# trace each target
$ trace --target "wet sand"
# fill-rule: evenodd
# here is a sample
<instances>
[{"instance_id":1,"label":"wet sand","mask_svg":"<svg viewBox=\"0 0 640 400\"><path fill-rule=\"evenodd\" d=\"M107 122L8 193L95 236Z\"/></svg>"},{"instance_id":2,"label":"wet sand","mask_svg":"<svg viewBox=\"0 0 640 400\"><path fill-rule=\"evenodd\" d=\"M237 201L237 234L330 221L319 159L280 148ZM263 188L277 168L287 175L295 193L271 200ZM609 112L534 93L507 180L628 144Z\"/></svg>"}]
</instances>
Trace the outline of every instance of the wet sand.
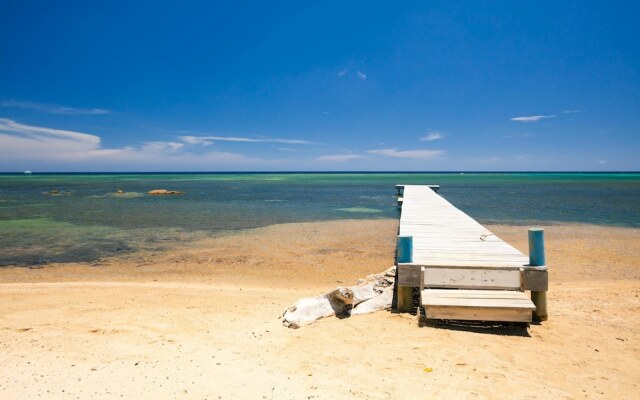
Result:
<instances>
[{"instance_id":1,"label":"wet sand","mask_svg":"<svg viewBox=\"0 0 640 400\"><path fill-rule=\"evenodd\" d=\"M42 269L0 268L0 398L259 398L274 399L361 398L472 398L573 399L577 398L636 399L640 380L640 229L574 225L546 226L547 256L550 268L549 321L523 329L469 329L437 325L421 326L415 315L384 312L343 319L329 318L294 331L283 327L279 316L297 298L315 295L337 286L353 284L357 278L386 269L393 263L395 220L348 221L278 225L201 241L159 254L136 253L91 264L49 265ZM526 227L490 226L491 231L526 252Z\"/></svg>"}]
</instances>

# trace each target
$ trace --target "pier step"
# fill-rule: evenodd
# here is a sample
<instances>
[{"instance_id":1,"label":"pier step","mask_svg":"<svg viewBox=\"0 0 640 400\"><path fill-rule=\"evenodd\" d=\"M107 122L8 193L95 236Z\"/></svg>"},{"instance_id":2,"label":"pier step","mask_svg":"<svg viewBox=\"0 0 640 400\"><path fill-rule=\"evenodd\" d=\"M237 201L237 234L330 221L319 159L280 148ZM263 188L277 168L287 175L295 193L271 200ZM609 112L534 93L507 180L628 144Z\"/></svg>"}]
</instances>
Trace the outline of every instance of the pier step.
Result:
<instances>
[{"instance_id":1,"label":"pier step","mask_svg":"<svg viewBox=\"0 0 640 400\"><path fill-rule=\"evenodd\" d=\"M532 312L537 308L525 292L506 290L469 290L447 289L424 289L421 293L421 304L425 311L426 319L472 320L480 321L532 322Z\"/></svg>"}]
</instances>

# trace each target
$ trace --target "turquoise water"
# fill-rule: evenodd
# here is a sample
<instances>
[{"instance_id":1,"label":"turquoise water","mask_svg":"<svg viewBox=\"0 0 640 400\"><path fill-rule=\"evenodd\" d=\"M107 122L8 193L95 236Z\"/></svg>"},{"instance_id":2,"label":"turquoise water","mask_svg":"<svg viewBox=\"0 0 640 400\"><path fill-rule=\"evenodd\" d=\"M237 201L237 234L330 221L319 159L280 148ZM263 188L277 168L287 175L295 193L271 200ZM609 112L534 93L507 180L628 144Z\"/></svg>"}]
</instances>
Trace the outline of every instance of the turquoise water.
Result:
<instances>
[{"instance_id":1,"label":"turquoise water","mask_svg":"<svg viewBox=\"0 0 640 400\"><path fill-rule=\"evenodd\" d=\"M366 173L306 174L255 174L70 174L0 175L0 266L37 264L49 262L90 261L115 254L140 250L160 250L172 244L232 231L280 223L337 219L397 218L394 184L441 184L440 194L482 223L524 224L571 222L640 227L640 174L511 173L419 174ZM160 188L183 191L182 196L147 196L146 191ZM125 190L124 196L115 194L117 189ZM46 194L56 188L57 195Z\"/></svg>"}]
</instances>

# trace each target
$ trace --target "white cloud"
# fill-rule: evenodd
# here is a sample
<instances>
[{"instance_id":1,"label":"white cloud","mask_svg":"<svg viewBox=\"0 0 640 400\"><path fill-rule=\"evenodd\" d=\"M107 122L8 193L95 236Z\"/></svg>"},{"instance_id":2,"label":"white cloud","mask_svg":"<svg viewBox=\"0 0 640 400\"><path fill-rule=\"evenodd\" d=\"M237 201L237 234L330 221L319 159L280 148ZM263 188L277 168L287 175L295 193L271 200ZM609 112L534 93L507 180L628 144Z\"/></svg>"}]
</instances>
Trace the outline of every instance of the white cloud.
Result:
<instances>
[{"instance_id":1,"label":"white cloud","mask_svg":"<svg viewBox=\"0 0 640 400\"><path fill-rule=\"evenodd\" d=\"M142 147L141 146L142 151L149 152L174 152L184 147L184 143L157 141L152 142L145 142Z\"/></svg>"},{"instance_id":2,"label":"white cloud","mask_svg":"<svg viewBox=\"0 0 640 400\"><path fill-rule=\"evenodd\" d=\"M3 107L7 107L29 109L53 114L76 115L102 115L111 113L111 111L105 109L99 108L84 109L57 105L32 102L17 101L13 100L10 100L0 103Z\"/></svg>"},{"instance_id":3,"label":"white cloud","mask_svg":"<svg viewBox=\"0 0 640 400\"><path fill-rule=\"evenodd\" d=\"M354 154L334 154L332 155L325 155L317 157L316 156L316 161L329 162L342 162L354 160L363 158L365 156Z\"/></svg>"},{"instance_id":4,"label":"white cloud","mask_svg":"<svg viewBox=\"0 0 640 400\"><path fill-rule=\"evenodd\" d=\"M581 113L583 112L583 110L577 109L575 110L565 110L560 113L566 114L570 114Z\"/></svg>"},{"instance_id":5,"label":"white cloud","mask_svg":"<svg viewBox=\"0 0 640 400\"><path fill-rule=\"evenodd\" d=\"M180 136L180 139L189 144L196 145L202 145L207 146L212 144L216 141L240 142L255 143L270 143L293 144L312 144L312 142L297 139L259 138L254 138L230 136Z\"/></svg>"},{"instance_id":6,"label":"white cloud","mask_svg":"<svg viewBox=\"0 0 640 400\"><path fill-rule=\"evenodd\" d=\"M348 72L349 70L346 68L343 69L338 72L338 76L343 77L341 76L345 76Z\"/></svg>"},{"instance_id":7,"label":"white cloud","mask_svg":"<svg viewBox=\"0 0 640 400\"><path fill-rule=\"evenodd\" d=\"M60 150L64 150L66 146L80 150L92 150L99 147L101 139L97 136L78 132L40 127L21 124L9 119L0 118L0 135L3 145L0 153L10 158L12 150L21 149L28 149L30 145L35 145L51 151Z\"/></svg>"},{"instance_id":8,"label":"white cloud","mask_svg":"<svg viewBox=\"0 0 640 400\"><path fill-rule=\"evenodd\" d=\"M357 71L357 74L358 78L362 80L366 80L367 79L367 75L364 73L360 71Z\"/></svg>"},{"instance_id":9,"label":"white cloud","mask_svg":"<svg viewBox=\"0 0 640 400\"><path fill-rule=\"evenodd\" d=\"M514 117L510 119L511 121L524 122L537 122L543 119L551 118L555 118L555 116L553 115L535 115L537 116L532 116Z\"/></svg>"},{"instance_id":10,"label":"white cloud","mask_svg":"<svg viewBox=\"0 0 640 400\"><path fill-rule=\"evenodd\" d=\"M377 149L375 150L369 150L368 153L390 157L400 158L417 159L430 159L437 158L443 155L445 153L440 150L408 150L386 149Z\"/></svg>"},{"instance_id":11,"label":"white cloud","mask_svg":"<svg viewBox=\"0 0 640 400\"><path fill-rule=\"evenodd\" d=\"M58 168L67 169L71 168L96 169L120 170L124 168L157 169L177 168L190 169L199 168L226 167L231 164L243 167L249 163L255 164L263 161L250 158L238 153L222 152L192 153L185 150L185 143L166 141L150 141L137 146L128 146L117 148L101 148L101 138L95 135L79 132L21 124L9 119L0 118L0 167L6 170L12 169L19 161L21 165L54 165Z\"/></svg>"},{"instance_id":12,"label":"white cloud","mask_svg":"<svg viewBox=\"0 0 640 400\"><path fill-rule=\"evenodd\" d=\"M598 160L597 163L601 165L607 164L606 163L606 161L604 160Z\"/></svg>"},{"instance_id":13,"label":"white cloud","mask_svg":"<svg viewBox=\"0 0 640 400\"><path fill-rule=\"evenodd\" d=\"M440 132L434 131L433 131L424 136L425 137L420 138L421 141L433 141L441 139L444 137L444 134Z\"/></svg>"}]
</instances>

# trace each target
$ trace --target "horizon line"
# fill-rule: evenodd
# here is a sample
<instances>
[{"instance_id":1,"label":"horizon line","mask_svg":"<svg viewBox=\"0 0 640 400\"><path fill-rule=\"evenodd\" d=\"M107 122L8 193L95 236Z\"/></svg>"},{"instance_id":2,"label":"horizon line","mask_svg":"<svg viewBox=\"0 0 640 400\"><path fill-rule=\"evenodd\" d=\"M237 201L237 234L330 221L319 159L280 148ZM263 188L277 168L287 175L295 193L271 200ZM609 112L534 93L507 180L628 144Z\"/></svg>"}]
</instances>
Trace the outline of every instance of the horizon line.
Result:
<instances>
[{"instance_id":1,"label":"horizon line","mask_svg":"<svg viewBox=\"0 0 640 400\"><path fill-rule=\"evenodd\" d=\"M416 170L405 171L391 170L341 170L337 171L327 170L302 170L298 171L288 170L272 170L268 171L51 171L35 172L31 170L29 174L25 174L26 171L0 171L0 175L46 175L69 174L82 174L86 175L95 174L110 174L114 175L121 174L311 174L315 173L328 174L352 174L356 173L387 174L450 174L473 173L543 173L547 174L568 173L580 174L585 173L593 174L598 173L603 174L607 173L624 174L628 174L635 173L640 174L640 170L613 170L609 171L595 170L491 170L444 170L440 171Z\"/></svg>"}]
</instances>

